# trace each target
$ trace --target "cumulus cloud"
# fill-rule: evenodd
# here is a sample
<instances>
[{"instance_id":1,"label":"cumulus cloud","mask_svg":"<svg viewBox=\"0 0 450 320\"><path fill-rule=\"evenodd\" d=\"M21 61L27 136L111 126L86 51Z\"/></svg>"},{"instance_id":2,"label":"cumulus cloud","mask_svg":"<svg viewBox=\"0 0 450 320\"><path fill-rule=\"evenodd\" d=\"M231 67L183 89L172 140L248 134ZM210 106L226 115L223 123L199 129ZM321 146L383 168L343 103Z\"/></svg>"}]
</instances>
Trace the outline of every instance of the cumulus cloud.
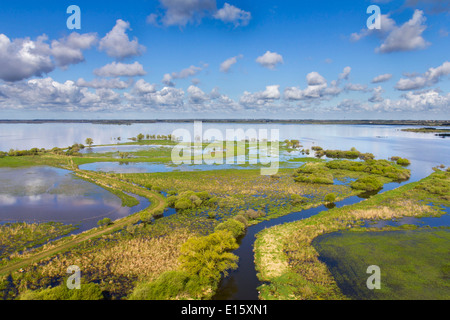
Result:
<instances>
[{"instance_id":1,"label":"cumulus cloud","mask_svg":"<svg viewBox=\"0 0 450 320\"><path fill-rule=\"evenodd\" d=\"M359 33L352 33L350 37L351 41L358 41L368 36L374 35L375 36L382 39L386 37L396 26L396 24L394 20L389 17L389 13L385 15L381 15L381 23L380 25L381 29L370 29L366 28L362 29Z\"/></svg>"},{"instance_id":2,"label":"cumulus cloud","mask_svg":"<svg viewBox=\"0 0 450 320\"><path fill-rule=\"evenodd\" d=\"M350 91L356 91L367 92L368 90L367 85L357 84L348 83L345 87L345 90Z\"/></svg>"},{"instance_id":3,"label":"cumulus cloud","mask_svg":"<svg viewBox=\"0 0 450 320\"><path fill-rule=\"evenodd\" d=\"M10 40L5 34L0 34L0 79L7 81L17 81L34 76L41 76L54 70L54 65L50 56L50 46L45 42L48 38L44 35L39 37L34 41L29 38Z\"/></svg>"},{"instance_id":4,"label":"cumulus cloud","mask_svg":"<svg viewBox=\"0 0 450 320\"><path fill-rule=\"evenodd\" d=\"M450 74L450 62L446 61L440 66L436 68L431 68L425 73L421 75L413 76L409 78L403 78L398 81L395 87L398 90L406 91L407 90L415 90L420 89L434 85L440 81L444 77Z\"/></svg>"},{"instance_id":5,"label":"cumulus cloud","mask_svg":"<svg viewBox=\"0 0 450 320\"><path fill-rule=\"evenodd\" d=\"M139 44L136 36L131 42L126 32L127 30L131 30L129 21L128 23L120 19L116 20L116 24L110 32L106 34L106 36L100 40L99 47L100 51L105 51L109 56L121 60L131 57L135 56L139 56L145 51L145 47Z\"/></svg>"},{"instance_id":6,"label":"cumulus cloud","mask_svg":"<svg viewBox=\"0 0 450 320\"><path fill-rule=\"evenodd\" d=\"M210 100L210 99L209 95L208 95L199 88L193 85L191 85L187 90L189 102L190 104L199 105L200 105Z\"/></svg>"},{"instance_id":7,"label":"cumulus cloud","mask_svg":"<svg viewBox=\"0 0 450 320\"><path fill-rule=\"evenodd\" d=\"M431 44L425 40L422 35L426 28L425 23L426 19L421 10L415 10L411 19L400 26L397 26L394 20L389 17L389 15L381 15L381 29L363 29L358 33L353 33L350 37L352 41L358 41L365 37L373 35L379 38L383 42L379 47L375 49L375 52L380 53L388 53L404 51L409 51L423 49L429 46Z\"/></svg>"},{"instance_id":8,"label":"cumulus cloud","mask_svg":"<svg viewBox=\"0 0 450 320\"><path fill-rule=\"evenodd\" d=\"M188 68L184 69L179 72L174 72L165 74L163 77L162 82L166 85L171 87L175 85L172 80L175 79L184 79L195 75L201 71L203 70L203 68L192 65ZM207 68L207 65L203 66Z\"/></svg>"},{"instance_id":9,"label":"cumulus cloud","mask_svg":"<svg viewBox=\"0 0 450 320\"><path fill-rule=\"evenodd\" d=\"M51 53L55 60L57 65L62 68L67 68L68 65L75 64L85 61L82 50L85 50L91 48L98 41L96 33L92 33L80 34L73 32L67 37L63 38L59 40L53 40L51 43Z\"/></svg>"},{"instance_id":10,"label":"cumulus cloud","mask_svg":"<svg viewBox=\"0 0 450 320\"><path fill-rule=\"evenodd\" d=\"M351 70L351 67L347 66L343 69L343 72L339 75L339 79L342 80L348 80Z\"/></svg>"},{"instance_id":11,"label":"cumulus cloud","mask_svg":"<svg viewBox=\"0 0 450 320\"><path fill-rule=\"evenodd\" d=\"M231 66L237 63L237 59L242 59L243 57L243 55L237 55L239 56L232 57L228 59L221 63L220 67L220 71L227 73L230 70Z\"/></svg>"},{"instance_id":12,"label":"cumulus cloud","mask_svg":"<svg viewBox=\"0 0 450 320\"><path fill-rule=\"evenodd\" d=\"M374 83L378 83L385 82L391 79L392 78L392 74L383 74L378 76L374 78L373 78L371 82Z\"/></svg>"},{"instance_id":13,"label":"cumulus cloud","mask_svg":"<svg viewBox=\"0 0 450 320\"><path fill-rule=\"evenodd\" d=\"M256 62L260 64L260 65L269 69L274 69L277 64L284 63L283 58L279 53L267 51L264 55L261 56L256 59Z\"/></svg>"},{"instance_id":14,"label":"cumulus cloud","mask_svg":"<svg viewBox=\"0 0 450 320\"><path fill-rule=\"evenodd\" d=\"M312 72L308 74L307 73L306 79L309 86L318 86L326 84L326 81L324 77L322 76L317 72Z\"/></svg>"},{"instance_id":15,"label":"cumulus cloud","mask_svg":"<svg viewBox=\"0 0 450 320\"><path fill-rule=\"evenodd\" d=\"M99 89L103 88L104 89L125 89L131 86L132 82L133 81L127 81L127 82L119 80L118 78L110 79L99 79L97 78L91 81L87 81L82 78L81 78L76 81L76 85L79 87L83 87Z\"/></svg>"},{"instance_id":16,"label":"cumulus cloud","mask_svg":"<svg viewBox=\"0 0 450 320\"><path fill-rule=\"evenodd\" d=\"M260 92L252 93L245 91L240 99L240 104L250 108L264 106L268 104L272 103L276 100L280 99L281 96L279 88L279 85L272 85L268 86L267 85L265 90Z\"/></svg>"},{"instance_id":17,"label":"cumulus cloud","mask_svg":"<svg viewBox=\"0 0 450 320\"><path fill-rule=\"evenodd\" d=\"M151 84L142 79L139 79L135 84L133 88L133 93L135 93L139 95L143 95L151 93L155 93L157 91L156 86L155 84Z\"/></svg>"},{"instance_id":18,"label":"cumulus cloud","mask_svg":"<svg viewBox=\"0 0 450 320\"><path fill-rule=\"evenodd\" d=\"M379 86L373 89L373 94L368 100L369 102L373 102L373 103L377 102L381 102L384 101L383 97L381 95L384 91L381 86Z\"/></svg>"},{"instance_id":19,"label":"cumulus cloud","mask_svg":"<svg viewBox=\"0 0 450 320\"><path fill-rule=\"evenodd\" d=\"M57 40L53 40L50 46L47 42L49 38L45 35L39 36L35 41L28 38L9 39L6 35L0 33L0 79L7 81L18 81L35 76L40 77L53 71L57 66L65 70L69 65L79 63L84 61L83 50L91 48L97 41L97 35L94 33L80 34L73 32L68 36Z\"/></svg>"},{"instance_id":20,"label":"cumulus cloud","mask_svg":"<svg viewBox=\"0 0 450 320\"><path fill-rule=\"evenodd\" d=\"M227 3L224 4L223 8L218 10L216 0L159 0L159 1L164 13L152 13L147 18L147 23L157 26L175 26L184 27L188 24L199 23L206 17L219 20L225 23L232 23L235 27L248 25L251 18L251 13L243 10Z\"/></svg>"},{"instance_id":21,"label":"cumulus cloud","mask_svg":"<svg viewBox=\"0 0 450 320\"><path fill-rule=\"evenodd\" d=\"M226 23L232 23L236 26L235 27L248 25L249 22L251 18L251 13L238 8L234 6L227 3L225 3L223 8L219 10L214 14L214 18L215 18L222 21Z\"/></svg>"},{"instance_id":22,"label":"cumulus cloud","mask_svg":"<svg viewBox=\"0 0 450 320\"><path fill-rule=\"evenodd\" d=\"M423 14L423 11L419 10L415 10L412 18L399 27L395 27L389 34L379 48L376 49L376 52L384 53L388 53L402 51L410 51L414 50L423 49L431 44L422 37L422 33L425 31L426 27L425 23L426 19Z\"/></svg>"},{"instance_id":23,"label":"cumulus cloud","mask_svg":"<svg viewBox=\"0 0 450 320\"><path fill-rule=\"evenodd\" d=\"M94 70L94 74L100 77L127 77L142 76L146 74L142 65L136 61L132 64L126 64L118 62L113 62L102 67Z\"/></svg>"},{"instance_id":24,"label":"cumulus cloud","mask_svg":"<svg viewBox=\"0 0 450 320\"><path fill-rule=\"evenodd\" d=\"M338 95L342 92L342 89L338 87L340 81L332 80L329 87L326 80L326 79L317 72L312 72L307 74L306 78L308 86L304 90L297 87L289 87L285 88L284 93L284 99L288 101L300 101L327 100Z\"/></svg>"}]
</instances>

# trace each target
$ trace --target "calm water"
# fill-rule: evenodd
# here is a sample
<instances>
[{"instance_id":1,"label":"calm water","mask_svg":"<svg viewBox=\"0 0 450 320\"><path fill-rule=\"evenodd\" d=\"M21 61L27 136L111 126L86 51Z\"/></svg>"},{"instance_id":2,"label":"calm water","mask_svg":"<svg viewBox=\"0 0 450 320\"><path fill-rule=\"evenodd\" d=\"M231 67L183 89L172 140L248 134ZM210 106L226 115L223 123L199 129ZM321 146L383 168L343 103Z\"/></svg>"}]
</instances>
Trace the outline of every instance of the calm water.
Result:
<instances>
[{"instance_id":1,"label":"calm water","mask_svg":"<svg viewBox=\"0 0 450 320\"><path fill-rule=\"evenodd\" d=\"M119 198L102 188L96 185L75 177L67 170L49 167L33 167L29 168L0 168L0 223L13 222L46 222L50 221L61 222L65 224L79 224L78 233L97 226L97 221L108 216L112 220L119 219L141 210L150 204L147 199L139 197L140 204L131 208L122 206Z\"/></svg>"},{"instance_id":2,"label":"calm water","mask_svg":"<svg viewBox=\"0 0 450 320\"><path fill-rule=\"evenodd\" d=\"M280 140L291 139L299 139L305 149L318 145L326 149L338 149L347 150L355 146L359 151L373 153L377 159L399 156L410 159L411 178L408 182L420 180L432 173L432 167L442 164L450 166L450 140L437 137L432 134L409 133L400 131L404 126L326 125L236 124L203 124L204 129L216 128L225 133L225 129L280 129ZM176 129L184 128L193 131L193 124L165 124L102 125L86 124L0 124L0 150L7 151L12 148L27 149L34 147L43 148L66 147L76 142L82 142L88 137L93 138L95 144L117 143L116 137L121 137L122 142L140 133L147 134L170 134ZM327 209L321 206L275 219L250 227L247 233L241 240L241 247L234 252L239 256L239 268L223 281L215 299L258 299L257 288L260 284L257 278L253 258L253 245L256 234L264 228L309 217ZM83 169L110 171L123 170L118 172L165 172L181 169L161 164L137 164L123 165L107 163L83 165ZM77 203L83 203L83 199L95 199L104 205L109 202L112 195L103 190L105 194L93 196L97 191L86 189L86 193L76 201L69 202L52 216L63 218L66 213L70 216L70 212L77 212L74 217L80 218L77 214L85 210L70 210ZM27 200L19 197L30 197L30 195L15 195L15 200L9 200L14 191L0 192L0 209L2 213L7 206L13 207L18 200L28 202L30 210L28 218L35 216L37 206L31 205L33 196ZM216 170L219 166L186 166L183 170ZM352 197L337 203L338 206L347 205L359 202L362 198ZM11 169L4 169L9 176L10 181L19 181L24 174L11 174ZM384 187L383 192L399 186L399 183L390 183ZM113 204L111 208L104 207L106 213L121 209ZM5 173L0 172L0 180L5 186ZM6 186L10 183L6 179ZM15 210L7 210L11 213Z\"/></svg>"},{"instance_id":3,"label":"calm water","mask_svg":"<svg viewBox=\"0 0 450 320\"><path fill-rule=\"evenodd\" d=\"M354 147L363 152L371 152L378 158L387 158L393 156L405 157L411 160L412 182L428 175L432 172L432 167L441 164L450 165L450 139L445 139L429 134L404 132L399 131L406 126L360 125L305 125L283 124L213 124L203 123L203 131L214 128L219 130L225 135L226 129L265 129L269 130L278 129L280 134L280 140L291 139L296 139L300 140L305 149L317 145L327 149L338 149L347 150ZM91 124L0 124L0 150L18 149L66 147L76 142L82 143L88 137L93 138L95 144L104 144L117 143L116 137L121 137L121 142L126 142L128 138L135 137L140 133L147 134L168 134L177 129L186 129L193 132L193 124L165 123L157 123L153 124L111 125ZM160 169L164 171L170 169L158 168L146 168L141 165L136 165L137 172L152 172ZM126 169L122 167L125 172L131 172L130 166ZM93 165L97 169L102 169L97 165Z\"/></svg>"}]
</instances>

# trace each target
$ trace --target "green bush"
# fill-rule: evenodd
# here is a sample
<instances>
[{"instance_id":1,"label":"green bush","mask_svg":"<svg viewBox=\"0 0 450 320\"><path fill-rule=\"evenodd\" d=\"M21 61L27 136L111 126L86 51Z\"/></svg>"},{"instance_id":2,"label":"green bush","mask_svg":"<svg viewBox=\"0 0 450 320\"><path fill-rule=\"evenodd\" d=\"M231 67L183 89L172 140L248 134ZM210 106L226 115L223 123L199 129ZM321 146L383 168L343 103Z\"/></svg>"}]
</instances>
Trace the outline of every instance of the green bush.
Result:
<instances>
[{"instance_id":1,"label":"green bush","mask_svg":"<svg viewBox=\"0 0 450 320\"><path fill-rule=\"evenodd\" d=\"M231 232L234 238L237 238L245 233L245 224L235 219L230 219L226 221L221 223L214 228L215 232L224 230L229 231Z\"/></svg>"},{"instance_id":2,"label":"green bush","mask_svg":"<svg viewBox=\"0 0 450 320\"><path fill-rule=\"evenodd\" d=\"M328 203L334 203L336 200L336 195L334 193L330 193L328 194L324 197L324 201Z\"/></svg>"},{"instance_id":3,"label":"green bush","mask_svg":"<svg viewBox=\"0 0 450 320\"><path fill-rule=\"evenodd\" d=\"M246 227L248 226L248 222L247 218L243 215L242 214L238 214L238 215L234 217L234 219L240 222Z\"/></svg>"},{"instance_id":4,"label":"green bush","mask_svg":"<svg viewBox=\"0 0 450 320\"><path fill-rule=\"evenodd\" d=\"M106 218L99 220L97 223L98 226L107 226L111 224L112 224L112 222L110 218Z\"/></svg>"},{"instance_id":5,"label":"green bush","mask_svg":"<svg viewBox=\"0 0 450 320\"><path fill-rule=\"evenodd\" d=\"M403 166L407 166L410 165L410 161L408 159L402 158L398 158L400 159L397 159L396 163L399 165Z\"/></svg>"},{"instance_id":6,"label":"green bush","mask_svg":"<svg viewBox=\"0 0 450 320\"><path fill-rule=\"evenodd\" d=\"M202 290L203 285L198 277L199 276L191 275L184 271L170 271L162 273L156 280L149 283L141 283L136 286L129 298L129 300L165 300L194 298L200 295Z\"/></svg>"},{"instance_id":7,"label":"green bush","mask_svg":"<svg viewBox=\"0 0 450 320\"><path fill-rule=\"evenodd\" d=\"M352 182L350 185L353 189L359 190L370 191L375 191L380 189L383 187L383 183L378 179L375 177L364 177Z\"/></svg>"},{"instance_id":8,"label":"green bush","mask_svg":"<svg viewBox=\"0 0 450 320\"><path fill-rule=\"evenodd\" d=\"M294 181L299 182L311 183L318 184L334 184L333 176L330 171L329 168L325 167L322 163L307 163L302 166L294 171Z\"/></svg>"},{"instance_id":9,"label":"green bush","mask_svg":"<svg viewBox=\"0 0 450 320\"><path fill-rule=\"evenodd\" d=\"M180 251L181 253L179 260L182 269L187 272L190 276L197 276L205 283L209 283L214 286L216 286L222 275L226 276L229 269L236 269L237 265L238 257L229 251L238 249L238 244L230 231L221 230L204 237L195 237L191 238L183 244Z\"/></svg>"},{"instance_id":10,"label":"green bush","mask_svg":"<svg viewBox=\"0 0 450 320\"><path fill-rule=\"evenodd\" d=\"M306 203L308 199L308 198L295 194L292 194L291 197L291 203L295 205L296 204L302 203Z\"/></svg>"}]
</instances>

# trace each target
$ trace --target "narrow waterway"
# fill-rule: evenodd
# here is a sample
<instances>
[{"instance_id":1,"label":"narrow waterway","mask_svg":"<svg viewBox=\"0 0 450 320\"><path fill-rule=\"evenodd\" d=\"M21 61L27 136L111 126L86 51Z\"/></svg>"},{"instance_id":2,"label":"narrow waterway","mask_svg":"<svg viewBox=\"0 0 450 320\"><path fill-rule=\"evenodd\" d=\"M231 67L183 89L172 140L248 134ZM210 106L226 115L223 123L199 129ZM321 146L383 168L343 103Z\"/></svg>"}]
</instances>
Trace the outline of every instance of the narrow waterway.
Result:
<instances>
[{"instance_id":1,"label":"narrow waterway","mask_svg":"<svg viewBox=\"0 0 450 320\"><path fill-rule=\"evenodd\" d=\"M238 269L231 272L229 276L222 280L213 300L258 300L258 292L257 288L262 284L258 279L254 261L254 255L253 248L257 233L267 228L286 223L297 221L311 217L321 212L329 209L324 205L297 212L291 213L287 215L267 221L262 222L256 225L249 227L246 234L239 241L240 247L232 253L239 257ZM341 207L358 203L366 198L362 196L353 196L335 203L336 207ZM385 185L381 191L383 192L394 189L405 183L411 182L411 181L400 183L389 183Z\"/></svg>"}]
</instances>

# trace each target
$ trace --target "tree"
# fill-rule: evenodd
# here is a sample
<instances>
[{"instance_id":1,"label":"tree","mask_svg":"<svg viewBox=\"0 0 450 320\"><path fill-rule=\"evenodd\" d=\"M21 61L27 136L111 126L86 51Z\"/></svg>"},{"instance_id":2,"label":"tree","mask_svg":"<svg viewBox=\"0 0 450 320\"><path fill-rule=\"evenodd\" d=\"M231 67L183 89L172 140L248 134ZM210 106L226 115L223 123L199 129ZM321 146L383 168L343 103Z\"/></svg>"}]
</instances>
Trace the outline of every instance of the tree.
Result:
<instances>
[{"instance_id":1,"label":"tree","mask_svg":"<svg viewBox=\"0 0 450 320\"><path fill-rule=\"evenodd\" d=\"M145 136L141 133L139 135L138 133L137 139L138 141L142 141L143 140Z\"/></svg>"},{"instance_id":2,"label":"tree","mask_svg":"<svg viewBox=\"0 0 450 320\"><path fill-rule=\"evenodd\" d=\"M91 147L93 143L93 139L92 138L88 138L85 140L85 144L86 144L90 147Z\"/></svg>"},{"instance_id":3,"label":"tree","mask_svg":"<svg viewBox=\"0 0 450 320\"><path fill-rule=\"evenodd\" d=\"M214 282L219 281L222 273L226 276L228 269L236 269L237 265L238 257L229 251L238 249L238 244L230 231L221 230L204 237L192 237L181 246L179 261L183 270L194 276L199 276L203 281Z\"/></svg>"}]
</instances>

